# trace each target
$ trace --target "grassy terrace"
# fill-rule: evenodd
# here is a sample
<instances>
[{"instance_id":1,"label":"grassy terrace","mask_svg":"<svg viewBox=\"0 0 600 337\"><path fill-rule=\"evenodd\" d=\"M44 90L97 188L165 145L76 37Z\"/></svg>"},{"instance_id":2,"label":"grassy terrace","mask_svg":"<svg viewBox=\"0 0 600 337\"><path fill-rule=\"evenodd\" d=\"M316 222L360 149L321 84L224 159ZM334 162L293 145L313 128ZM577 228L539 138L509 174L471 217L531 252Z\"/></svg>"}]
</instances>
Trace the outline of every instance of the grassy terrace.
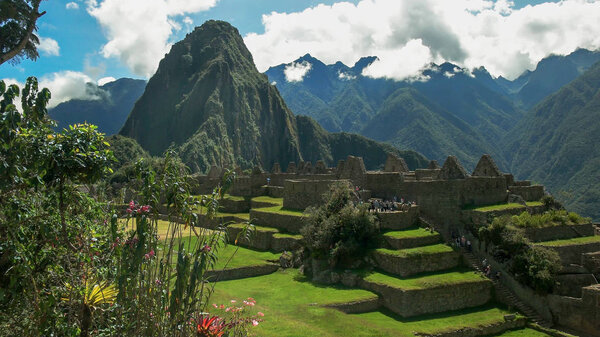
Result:
<instances>
[{"instance_id":1,"label":"grassy terrace","mask_svg":"<svg viewBox=\"0 0 600 337\"><path fill-rule=\"evenodd\" d=\"M526 202L526 204L528 207L532 207L543 206L543 203L540 201L530 201Z\"/></svg>"},{"instance_id":2,"label":"grassy terrace","mask_svg":"<svg viewBox=\"0 0 600 337\"><path fill-rule=\"evenodd\" d=\"M253 201L258 202L271 203L277 205L283 205L283 198L276 198L268 196L259 196L251 199Z\"/></svg>"},{"instance_id":3,"label":"grassy terrace","mask_svg":"<svg viewBox=\"0 0 600 337\"><path fill-rule=\"evenodd\" d=\"M464 209L469 210L471 210L481 212L500 211L498 210L516 209L521 208L525 209L525 206L522 205L517 203L508 203L506 204L501 204L485 206L477 207L468 207Z\"/></svg>"},{"instance_id":4,"label":"grassy terrace","mask_svg":"<svg viewBox=\"0 0 600 337\"><path fill-rule=\"evenodd\" d=\"M242 201L246 200L245 197L241 196L234 196L227 194L225 194L224 197L224 199L227 199L233 201Z\"/></svg>"},{"instance_id":5,"label":"grassy terrace","mask_svg":"<svg viewBox=\"0 0 600 337\"><path fill-rule=\"evenodd\" d=\"M376 250L377 252L389 255L392 255L400 257L407 257L425 255L429 254L450 253L454 250L449 246L444 244L436 244L434 245L422 246L413 248L396 250L394 249L389 249L381 248Z\"/></svg>"},{"instance_id":6,"label":"grassy terrace","mask_svg":"<svg viewBox=\"0 0 600 337\"><path fill-rule=\"evenodd\" d=\"M507 337L550 337L551 335L529 328L523 328L525 329L521 329L508 331L496 336Z\"/></svg>"},{"instance_id":7,"label":"grassy terrace","mask_svg":"<svg viewBox=\"0 0 600 337\"><path fill-rule=\"evenodd\" d=\"M489 281L484 276L467 269L455 269L450 271L442 272L426 273L404 278L393 276L380 272L369 272L363 273L364 279L367 281L390 286L398 289L407 290L417 290L430 288L450 286L465 283L473 283L485 281Z\"/></svg>"},{"instance_id":8,"label":"grassy terrace","mask_svg":"<svg viewBox=\"0 0 600 337\"><path fill-rule=\"evenodd\" d=\"M274 238L285 238L302 239L303 237L303 236L299 234L296 235L292 234L278 233L273 235Z\"/></svg>"},{"instance_id":9,"label":"grassy terrace","mask_svg":"<svg viewBox=\"0 0 600 337\"><path fill-rule=\"evenodd\" d=\"M404 319L386 311L378 311L360 314L346 314L336 310L320 307L325 304L350 302L378 298L375 294L368 291L337 286L329 286L315 285L308 281L295 270L288 269L268 275L237 280L219 282L210 303L227 304L232 299L241 300L251 296L257 300L256 311L265 312L265 321L251 331L255 336L282 336L321 336L325 337L350 336L414 336L413 332L431 333L503 322L503 317L508 311L489 306L440 314L420 316L408 319Z\"/></svg>"},{"instance_id":10,"label":"grassy terrace","mask_svg":"<svg viewBox=\"0 0 600 337\"><path fill-rule=\"evenodd\" d=\"M396 239L405 239L422 238L426 237L441 236L436 232L432 233L424 228L415 228L399 231L393 231L385 233L384 236Z\"/></svg>"},{"instance_id":11,"label":"grassy terrace","mask_svg":"<svg viewBox=\"0 0 600 337\"><path fill-rule=\"evenodd\" d=\"M269 232L278 233L279 231L278 229L270 227L258 226L254 226L254 230L256 231L265 232ZM247 226L247 225L243 223L239 223L237 224L232 224L227 227L230 227L242 229Z\"/></svg>"},{"instance_id":12,"label":"grassy terrace","mask_svg":"<svg viewBox=\"0 0 600 337\"><path fill-rule=\"evenodd\" d=\"M233 245L228 245L220 248L217 251L218 262L215 266L215 270L223 269L226 264L228 269L233 268L258 265L264 264L270 261L278 261L280 254L270 252L258 251ZM194 236L191 237L183 238L184 246L185 250L191 247L195 247L198 238ZM227 264L227 262L233 254L233 258ZM178 244L174 245L177 249Z\"/></svg>"},{"instance_id":13,"label":"grassy terrace","mask_svg":"<svg viewBox=\"0 0 600 337\"><path fill-rule=\"evenodd\" d=\"M560 240L548 241L541 242L537 243L538 245L552 247L558 247L563 246L576 245L600 242L600 236L591 236Z\"/></svg>"},{"instance_id":14,"label":"grassy terrace","mask_svg":"<svg viewBox=\"0 0 600 337\"><path fill-rule=\"evenodd\" d=\"M255 210L262 212L270 213L287 215L296 216L300 216L300 217L304 216L304 214L302 210L296 210L283 208L283 206L271 206L273 207L260 208Z\"/></svg>"}]
</instances>

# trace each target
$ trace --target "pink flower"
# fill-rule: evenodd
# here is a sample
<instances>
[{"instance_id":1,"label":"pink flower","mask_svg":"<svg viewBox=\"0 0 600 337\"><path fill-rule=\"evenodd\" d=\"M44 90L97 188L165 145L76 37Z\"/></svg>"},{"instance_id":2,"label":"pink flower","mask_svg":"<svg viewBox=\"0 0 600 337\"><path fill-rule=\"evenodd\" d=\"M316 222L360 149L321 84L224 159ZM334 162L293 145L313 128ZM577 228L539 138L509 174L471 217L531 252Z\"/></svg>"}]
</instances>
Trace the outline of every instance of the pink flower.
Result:
<instances>
[{"instance_id":1,"label":"pink flower","mask_svg":"<svg viewBox=\"0 0 600 337\"><path fill-rule=\"evenodd\" d=\"M125 211L130 214L131 212L132 214L132 209L130 208L129 208Z\"/></svg>"},{"instance_id":2,"label":"pink flower","mask_svg":"<svg viewBox=\"0 0 600 337\"><path fill-rule=\"evenodd\" d=\"M143 206L142 206L140 210L141 210L142 213L149 213L150 209L150 206L149 205L145 205Z\"/></svg>"},{"instance_id":3,"label":"pink flower","mask_svg":"<svg viewBox=\"0 0 600 337\"><path fill-rule=\"evenodd\" d=\"M264 313L260 312L258 312L257 315L263 317L264 317Z\"/></svg>"},{"instance_id":4,"label":"pink flower","mask_svg":"<svg viewBox=\"0 0 600 337\"><path fill-rule=\"evenodd\" d=\"M238 301L234 300L229 301L232 303L236 303Z\"/></svg>"},{"instance_id":5,"label":"pink flower","mask_svg":"<svg viewBox=\"0 0 600 337\"><path fill-rule=\"evenodd\" d=\"M129 208L133 209L134 207L135 209L135 203L132 199L129 204Z\"/></svg>"},{"instance_id":6,"label":"pink flower","mask_svg":"<svg viewBox=\"0 0 600 337\"><path fill-rule=\"evenodd\" d=\"M217 304L214 304L213 302L213 307L216 308L218 308Z\"/></svg>"},{"instance_id":7,"label":"pink flower","mask_svg":"<svg viewBox=\"0 0 600 337\"><path fill-rule=\"evenodd\" d=\"M209 252L211 251L211 247L209 245L205 245L204 247L203 245L202 251L205 252ZM234 303L233 301L232 303Z\"/></svg>"},{"instance_id":8,"label":"pink flower","mask_svg":"<svg viewBox=\"0 0 600 337\"><path fill-rule=\"evenodd\" d=\"M255 326L259 325L259 322L258 321L253 319L252 321L252 325Z\"/></svg>"}]
</instances>

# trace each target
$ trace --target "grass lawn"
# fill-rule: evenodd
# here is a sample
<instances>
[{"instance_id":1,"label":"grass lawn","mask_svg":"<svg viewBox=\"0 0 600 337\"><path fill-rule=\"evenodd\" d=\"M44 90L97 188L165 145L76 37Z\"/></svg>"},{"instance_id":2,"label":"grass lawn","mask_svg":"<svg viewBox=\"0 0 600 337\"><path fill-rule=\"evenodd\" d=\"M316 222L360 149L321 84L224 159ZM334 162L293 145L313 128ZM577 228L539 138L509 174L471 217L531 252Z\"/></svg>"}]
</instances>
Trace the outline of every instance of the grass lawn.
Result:
<instances>
[{"instance_id":1,"label":"grass lawn","mask_svg":"<svg viewBox=\"0 0 600 337\"><path fill-rule=\"evenodd\" d=\"M407 257L425 255L429 254L450 253L454 252L450 246L443 244L434 244L436 245L431 245L399 250L391 249L386 249L382 248L376 250L377 252L389 255L392 255L400 257Z\"/></svg>"},{"instance_id":2,"label":"grass lawn","mask_svg":"<svg viewBox=\"0 0 600 337\"><path fill-rule=\"evenodd\" d=\"M550 337L551 335L529 328L522 328L524 329L512 330L508 331L501 334L495 336L508 337Z\"/></svg>"},{"instance_id":3,"label":"grass lawn","mask_svg":"<svg viewBox=\"0 0 600 337\"><path fill-rule=\"evenodd\" d=\"M576 238L568 239L561 240L547 241L536 243L539 244L537 245L554 247L563 246L575 245L593 243L600 242L600 236L594 236L580 237Z\"/></svg>"},{"instance_id":4,"label":"grass lawn","mask_svg":"<svg viewBox=\"0 0 600 337\"><path fill-rule=\"evenodd\" d=\"M158 229L157 231L160 238L165 238L169 229L173 230L169 228L169 221L161 220L157 220L158 224ZM120 225L126 226L126 230L134 230L136 226L132 225L136 222L133 219L129 220L129 224L127 224L127 219L120 218L118 221ZM190 227L184 229L184 225L179 224L179 228L181 231L181 236L186 237L193 234L193 233ZM210 232L210 230L203 228L196 228L196 230L199 234L202 231L206 232Z\"/></svg>"},{"instance_id":5,"label":"grass lawn","mask_svg":"<svg viewBox=\"0 0 600 337\"><path fill-rule=\"evenodd\" d=\"M540 201L528 201L527 203L526 201L526 205L530 207L542 206L544 204ZM533 330L536 331L537 333L537 330Z\"/></svg>"},{"instance_id":6,"label":"grass lawn","mask_svg":"<svg viewBox=\"0 0 600 337\"><path fill-rule=\"evenodd\" d=\"M255 231L264 232L269 232L278 233L279 231L278 229L270 227L258 226L255 225L254 228ZM238 224L232 224L227 227L229 227L242 229L246 227L247 225L248 224L240 223Z\"/></svg>"},{"instance_id":7,"label":"grass lawn","mask_svg":"<svg viewBox=\"0 0 600 337\"><path fill-rule=\"evenodd\" d=\"M360 314L346 314L336 310L320 307L324 304L348 302L376 298L375 294L368 291L337 286L323 286L310 283L294 269L289 269L262 276L217 283L210 303L227 304L232 299L242 300L251 296L257 300L255 310L263 312L265 321L250 331L255 336L277 337L304 336L334 337L341 336L413 336L413 331L433 332L459 328L466 326L474 326L503 321L503 315L509 312L489 306L441 314L421 316L414 318L404 319L386 311L378 311Z\"/></svg>"},{"instance_id":8,"label":"grass lawn","mask_svg":"<svg viewBox=\"0 0 600 337\"><path fill-rule=\"evenodd\" d=\"M285 238L302 239L303 237L303 236L299 234L296 235L292 234L278 233L273 235L274 238Z\"/></svg>"},{"instance_id":9,"label":"grass lawn","mask_svg":"<svg viewBox=\"0 0 600 337\"><path fill-rule=\"evenodd\" d=\"M283 198L276 198L268 196L259 196L251 199L253 201L258 202L271 203L277 205L283 205Z\"/></svg>"},{"instance_id":10,"label":"grass lawn","mask_svg":"<svg viewBox=\"0 0 600 337\"><path fill-rule=\"evenodd\" d=\"M405 239L422 238L427 237L440 236L440 234L435 231L432 233L424 228L415 228L399 231L393 231L385 233L384 236L396 239Z\"/></svg>"},{"instance_id":11,"label":"grass lawn","mask_svg":"<svg viewBox=\"0 0 600 337\"><path fill-rule=\"evenodd\" d=\"M262 208L256 209L257 211L269 213L283 214L285 215L300 216L300 217L305 216L302 210L296 210L283 208L283 206L271 206L273 207Z\"/></svg>"},{"instance_id":12,"label":"grass lawn","mask_svg":"<svg viewBox=\"0 0 600 337\"><path fill-rule=\"evenodd\" d=\"M466 283L472 283L485 281L490 282L484 276L467 269L454 269L450 271L425 273L404 278L387 274L380 272L363 272L362 275L366 281L388 285L397 289L410 290L415 290L439 287L449 286Z\"/></svg>"},{"instance_id":13,"label":"grass lawn","mask_svg":"<svg viewBox=\"0 0 600 337\"><path fill-rule=\"evenodd\" d=\"M222 269L227 263L227 268L233 268L265 264L270 260L278 261L281 254L269 252L270 251L258 251L230 244L219 248L217 254L218 260L215 266L215 270ZM189 249L190 246L195 248L198 238L194 236L189 238L183 238L185 249ZM233 255L233 258L228 263L228 261ZM178 249L178 243L174 246Z\"/></svg>"},{"instance_id":14,"label":"grass lawn","mask_svg":"<svg viewBox=\"0 0 600 337\"><path fill-rule=\"evenodd\" d=\"M227 199L233 201L242 201L246 200L245 197L241 196L234 196L227 194L225 194L224 197L224 199Z\"/></svg>"},{"instance_id":15,"label":"grass lawn","mask_svg":"<svg viewBox=\"0 0 600 337\"><path fill-rule=\"evenodd\" d=\"M525 209L525 206L522 205L517 203L510 203L506 204L501 204L478 207L468 208L466 209L476 211L483 212L496 211L501 210L512 209L521 208Z\"/></svg>"}]
</instances>

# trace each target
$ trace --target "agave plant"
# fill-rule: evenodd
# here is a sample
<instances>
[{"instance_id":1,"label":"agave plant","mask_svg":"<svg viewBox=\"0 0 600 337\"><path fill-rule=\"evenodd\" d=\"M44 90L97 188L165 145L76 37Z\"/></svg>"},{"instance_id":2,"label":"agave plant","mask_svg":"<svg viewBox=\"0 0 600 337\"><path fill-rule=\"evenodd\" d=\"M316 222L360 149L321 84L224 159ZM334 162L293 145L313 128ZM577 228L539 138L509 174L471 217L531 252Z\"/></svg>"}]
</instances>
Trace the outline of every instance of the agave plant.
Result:
<instances>
[{"instance_id":1,"label":"agave plant","mask_svg":"<svg viewBox=\"0 0 600 337\"><path fill-rule=\"evenodd\" d=\"M83 287L79 293L82 298L80 305L80 317L81 321L80 326L81 331L80 336L89 336L89 330L92 324L93 314L94 310L99 309L102 304L113 304L115 301L119 290L112 284L106 281L99 281L94 277L86 277ZM69 294L77 293L77 289L73 286L69 284L65 284ZM63 297L62 300L66 302L76 302L78 299L71 297Z\"/></svg>"},{"instance_id":2,"label":"agave plant","mask_svg":"<svg viewBox=\"0 0 600 337\"><path fill-rule=\"evenodd\" d=\"M225 325L222 320L217 316L203 316L199 321L196 328L196 336L201 337L220 337L224 335L225 331Z\"/></svg>"}]
</instances>

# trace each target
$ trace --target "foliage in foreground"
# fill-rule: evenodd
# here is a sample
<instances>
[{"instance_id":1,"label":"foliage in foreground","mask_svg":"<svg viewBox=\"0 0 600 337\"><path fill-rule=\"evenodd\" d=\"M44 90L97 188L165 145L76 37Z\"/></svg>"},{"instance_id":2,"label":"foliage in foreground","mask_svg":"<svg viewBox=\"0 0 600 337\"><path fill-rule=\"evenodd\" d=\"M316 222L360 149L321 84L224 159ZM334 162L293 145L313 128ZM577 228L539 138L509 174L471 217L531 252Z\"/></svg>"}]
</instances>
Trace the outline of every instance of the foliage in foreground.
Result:
<instances>
[{"instance_id":1,"label":"foliage in foreground","mask_svg":"<svg viewBox=\"0 0 600 337\"><path fill-rule=\"evenodd\" d=\"M324 204L317 208L310 208L306 211L309 215L306 226L302 228L301 232L304 238L305 246L314 259L327 260L331 268L355 261L366 254L368 250L376 245L379 232L379 227L374 215L368 212L368 204L355 204L348 183L336 182L331 185L330 189L324 196Z\"/></svg>"},{"instance_id":2,"label":"foliage in foreground","mask_svg":"<svg viewBox=\"0 0 600 337\"><path fill-rule=\"evenodd\" d=\"M53 132L46 108L51 93L46 89L38 91L36 78L29 78L22 91L15 85L7 87L0 81L0 176L0 320L0 331L8 335L47 336L181 336L200 335L197 322L205 318L209 311L208 300L215 284L208 282L209 271L213 269L218 251L227 241L222 231L198 230L199 218L194 212L200 202L209 217L214 215L225 188L217 187L211 195L199 200L191 196L186 174L173 152L168 152L156 169L143 159L135 165L133 192L138 202L131 201L128 210L128 226L122 228L106 203L100 203L90 195L91 186L111 172L109 165L114 158L108 144L94 126L85 124L73 126L60 133ZM165 237L159 237L157 231L158 208L167 203L172 221ZM221 336L243 336L254 321L241 320L221 330ZM185 237L196 237L193 245L184 246ZM22 113L17 110L14 102L20 94ZM221 187L230 185L233 176L227 175Z\"/></svg>"}]
</instances>

